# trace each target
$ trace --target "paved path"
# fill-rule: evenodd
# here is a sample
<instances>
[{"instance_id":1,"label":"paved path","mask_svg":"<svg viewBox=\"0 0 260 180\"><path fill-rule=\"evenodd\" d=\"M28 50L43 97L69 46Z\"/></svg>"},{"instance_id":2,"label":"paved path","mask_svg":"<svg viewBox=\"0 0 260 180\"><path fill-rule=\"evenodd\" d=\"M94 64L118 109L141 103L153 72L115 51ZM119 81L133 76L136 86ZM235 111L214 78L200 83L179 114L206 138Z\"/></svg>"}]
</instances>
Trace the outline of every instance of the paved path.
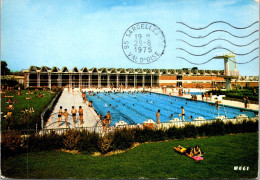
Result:
<instances>
[{"instance_id":1,"label":"paved path","mask_svg":"<svg viewBox=\"0 0 260 180\"><path fill-rule=\"evenodd\" d=\"M78 111L79 106L82 106L84 112L83 113L83 124L84 125L80 126L78 115L78 113L77 112L76 127L92 127L96 125L99 120L99 118L93 109L93 108L88 107L87 105L88 104L83 102L81 93L79 89L75 89L73 94L70 90L70 94L67 89L68 88L65 88L55 107L53 112L51 116L45 126L47 129L60 128L66 128L66 126L64 120L64 115L62 118L62 122L58 128L58 122L57 124L58 118L58 113L57 115L61 105L63 108L63 113L65 108L66 109L67 109L69 114L71 114L71 110L73 105L77 110ZM69 116L68 121L69 128L70 127L75 127L73 124L73 121L71 116Z\"/></svg>"},{"instance_id":2,"label":"paved path","mask_svg":"<svg viewBox=\"0 0 260 180\"><path fill-rule=\"evenodd\" d=\"M222 99L221 103L220 104L228 105L237 107L244 108L244 104L243 102L227 100ZM179 96L177 91L172 91L172 89L168 88L167 89L165 94L169 95L168 94L170 93L175 96ZM259 104L250 104L248 109L255 110L259 110ZM151 91L159 93L164 93L163 92L161 88L156 88L158 89L154 89ZM191 89L191 92L201 92L204 91L202 92L206 91L202 89L203 90L197 89ZM185 94L182 97L191 99L191 95L189 94ZM197 95L198 100L202 100L201 95ZM215 102L214 100L210 101L208 99L208 102ZM187 93L187 88L186 91ZM205 102L205 97L204 100Z\"/></svg>"}]
</instances>

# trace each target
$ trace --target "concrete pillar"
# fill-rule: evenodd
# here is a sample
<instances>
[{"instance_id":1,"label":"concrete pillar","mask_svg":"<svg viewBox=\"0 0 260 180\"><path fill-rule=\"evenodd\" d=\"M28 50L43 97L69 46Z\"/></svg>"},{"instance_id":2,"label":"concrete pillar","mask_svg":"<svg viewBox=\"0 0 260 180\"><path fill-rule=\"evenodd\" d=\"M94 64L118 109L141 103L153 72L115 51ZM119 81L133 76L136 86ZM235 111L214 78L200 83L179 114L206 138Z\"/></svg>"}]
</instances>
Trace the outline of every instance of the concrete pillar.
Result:
<instances>
[{"instance_id":1,"label":"concrete pillar","mask_svg":"<svg viewBox=\"0 0 260 180\"><path fill-rule=\"evenodd\" d=\"M69 75L69 88L72 88L72 76L70 72Z\"/></svg>"},{"instance_id":2,"label":"concrete pillar","mask_svg":"<svg viewBox=\"0 0 260 180\"><path fill-rule=\"evenodd\" d=\"M98 88L102 87L101 86L101 74L98 74Z\"/></svg>"},{"instance_id":3,"label":"concrete pillar","mask_svg":"<svg viewBox=\"0 0 260 180\"><path fill-rule=\"evenodd\" d=\"M26 78L27 79L26 84L26 88L30 87L29 86L29 82L30 80L29 75L29 71L28 74Z\"/></svg>"},{"instance_id":4,"label":"concrete pillar","mask_svg":"<svg viewBox=\"0 0 260 180\"><path fill-rule=\"evenodd\" d=\"M51 73L48 73L48 86L50 90L51 88Z\"/></svg>"},{"instance_id":5,"label":"concrete pillar","mask_svg":"<svg viewBox=\"0 0 260 180\"><path fill-rule=\"evenodd\" d=\"M79 73L79 87L81 90L82 86L82 73Z\"/></svg>"},{"instance_id":6,"label":"concrete pillar","mask_svg":"<svg viewBox=\"0 0 260 180\"><path fill-rule=\"evenodd\" d=\"M119 74L117 74L116 77L116 87L120 86L119 85Z\"/></svg>"},{"instance_id":7,"label":"concrete pillar","mask_svg":"<svg viewBox=\"0 0 260 180\"><path fill-rule=\"evenodd\" d=\"M125 88L127 88L128 84L128 77L126 73L125 75Z\"/></svg>"},{"instance_id":8,"label":"concrete pillar","mask_svg":"<svg viewBox=\"0 0 260 180\"><path fill-rule=\"evenodd\" d=\"M136 74L134 74L134 89L136 85Z\"/></svg>"},{"instance_id":9,"label":"concrete pillar","mask_svg":"<svg viewBox=\"0 0 260 180\"><path fill-rule=\"evenodd\" d=\"M144 89L145 85L145 75L142 75L142 86Z\"/></svg>"},{"instance_id":10,"label":"concrete pillar","mask_svg":"<svg viewBox=\"0 0 260 180\"><path fill-rule=\"evenodd\" d=\"M110 87L110 74L107 74L107 87Z\"/></svg>"},{"instance_id":11,"label":"concrete pillar","mask_svg":"<svg viewBox=\"0 0 260 180\"><path fill-rule=\"evenodd\" d=\"M151 88L153 85L153 77L151 73Z\"/></svg>"},{"instance_id":12,"label":"concrete pillar","mask_svg":"<svg viewBox=\"0 0 260 180\"><path fill-rule=\"evenodd\" d=\"M89 72L88 85L89 89L91 86L91 74Z\"/></svg>"},{"instance_id":13,"label":"concrete pillar","mask_svg":"<svg viewBox=\"0 0 260 180\"><path fill-rule=\"evenodd\" d=\"M61 89L62 85L62 73L59 73L58 76L58 85Z\"/></svg>"},{"instance_id":14,"label":"concrete pillar","mask_svg":"<svg viewBox=\"0 0 260 180\"><path fill-rule=\"evenodd\" d=\"M225 80L226 90L231 90L231 78L227 78L225 79L226 81Z\"/></svg>"},{"instance_id":15,"label":"concrete pillar","mask_svg":"<svg viewBox=\"0 0 260 180\"><path fill-rule=\"evenodd\" d=\"M225 68L225 76L229 76L230 75L229 70L229 65L228 58L224 58Z\"/></svg>"},{"instance_id":16,"label":"concrete pillar","mask_svg":"<svg viewBox=\"0 0 260 180\"><path fill-rule=\"evenodd\" d=\"M39 89L40 85L40 72L37 72L37 86Z\"/></svg>"}]
</instances>

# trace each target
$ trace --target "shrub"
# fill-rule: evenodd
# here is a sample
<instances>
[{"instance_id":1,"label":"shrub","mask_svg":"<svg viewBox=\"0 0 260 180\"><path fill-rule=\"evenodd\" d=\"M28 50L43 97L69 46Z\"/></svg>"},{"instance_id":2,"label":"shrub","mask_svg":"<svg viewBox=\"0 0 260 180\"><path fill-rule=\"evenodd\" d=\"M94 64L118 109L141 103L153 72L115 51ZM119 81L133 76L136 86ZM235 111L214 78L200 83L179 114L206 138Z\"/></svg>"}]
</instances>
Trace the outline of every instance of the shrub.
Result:
<instances>
[{"instance_id":1,"label":"shrub","mask_svg":"<svg viewBox=\"0 0 260 180\"><path fill-rule=\"evenodd\" d=\"M116 130L113 135L113 140L111 146L112 149L115 150L119 149L120 150L124 150L129 148L133 145L134 141L134 136L131 130L128 130L125 128L117 130Z\"/></svg>"},{"instance_id":2,"label":"shrub","mask_svg":"<svg viewBox=\"0 0 260 180\"><path fill-rule=\"evenodd\" d=\"M254 132L258 131L258 121L254 122L255 121L250 121L244 120L242 123L243 128L244 132Z\"/></svg>"},{"instance_id":3,"label":"shrub","mask_svg":"<svg viewBox=\"0 0 260 180\"><path fill-rule=\"evenodd\" d=\"M64 148L68 149L69 150L74 150L78 149L79 146L80 136L81 135L80 132L74 129L69 129L71 130L67 130L64 134L63 141Z\"/></svg>"},{"instance_id":4,"label":"shrub","mask_svg":"<svg viewBox=\"0 0 260 180\"><path fill-rule=\"evenodd\" d=\"M230 121L231 122L229 122L224 125L225 127L225 134L235 133L239 133L241 129L239 126L241 124L235 124Z\"/></svg>"},{"instance_id":5,"label":"shrub","mask_svg":"<svg viewBox=\"0 0 260 180\"><path fill-rule=\"evenodd\" d=\"M196 138L198 134L198 132L197 128L193 125L186 125L183 129L183 134L184 134L186 138Z\"/></svg>"},{"instance_id":6,"label":"shrub","mask_svg":"<svg viewBox=\"0 0 260 180\"><path fill-rule=\"evenodd\" d=\"M159 130L155 130L152 137L151 136L151 141L159 141L166 140L168 138L167 135L167 134L164 130L160 129Z\"/></svg>"},{"instance_id":7,"label":"shrub","mask_svg":"<svg viewBox=\"0 0 260 180\"><path fill-rule=\"evenodd\" d=\"M21 134L19 132L12 130L10 131L5 132L7 133L2 133L1 138L1 149L2 157L7 158L11 156L17 155L17 154L21 153L22 148L21 145L22 140L21 138Z\"/></svg>"},{"instance_id":8,"label":"shrub","mask_svg":"<svg viewBox=\"0 0 260 180\"><path fill-rule=\"evenodd\" d=\"M220 135L224 135L225 131L224 124L222 121L216 120L218 121L213 122L210 124L205 124L200 127L199 126L199 130L202 131L198 134L205 136L211 136Z\"/></svg>"},{"instance_id":9,"label":"shrub","mask_svg":"<svg viewBox=\"0 0 260 180\"><path fill-rule=\"evenodd\" d=\"M92 153L98 151L98 144L100 137L98 133L94 132L90 132L86 130L83 130L80 134L79 146L79 150L81 151L85 151L89 153Z\"/></svg>"},{"instance_id":10,"label":"shrub","mask_svg":"<svg viewBox=\"0 0 260 180\"><path fill-rule=\"evenodd\" d=\"M173 139L180 139L184 138L185 135L183 134L182 129L183 128L170 127L172 128L170 128L166 130L166 135L167 133L168 138Z\"/></svg>"},{"instance_id":11,"label":"shrub","mask_svg":"<svg viewBox=\"0 0 260 180\"><path fill-rule=\"evenodd\" d=\"M104 153L108 152L111 147L112 139L111 135L108 135L104 136L105 137L99 139L98 144L99 152L100 150L101 154L106 154Z\"/></svg>"},{"instance_id":12,"label":"shrub","mask_svg":"<svg viewBox=\"0 0 260 180\"><path fill-rule=\"evenodd\" d=\"M25 143L26 149L27 147L29 151L42 151L46 150L59 149L63 148L63 136L61 135L59 135L54 131L49 132L51 133L47 133L42 136L38 134L34 134L29 136L26 140L26 145Z\"/></svg>"}]
</instances>

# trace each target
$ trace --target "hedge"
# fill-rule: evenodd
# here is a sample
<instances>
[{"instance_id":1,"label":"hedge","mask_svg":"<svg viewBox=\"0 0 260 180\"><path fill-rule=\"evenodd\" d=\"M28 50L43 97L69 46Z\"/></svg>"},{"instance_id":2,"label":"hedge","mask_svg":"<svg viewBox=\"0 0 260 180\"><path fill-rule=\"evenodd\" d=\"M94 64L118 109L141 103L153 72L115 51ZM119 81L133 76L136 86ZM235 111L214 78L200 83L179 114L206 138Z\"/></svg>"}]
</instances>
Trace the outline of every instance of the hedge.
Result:
<instances>
[{"instance_id":1,"label":"hedge","mask_svg":"<svg viewBox=\"0 0 260 180\"><path fill-rule=\"evenodd\" d=\"M236 90L222 91L220 90L208 91L208 94L211 93L214 95L226 95L226 97L235 98L242 100L247 96L248 96L249 100L258 101L259 99L259 95L258 90L254 92L254 90L252 89L248 89L244 90Z\"/></svg>"},{"instance_id":2,"label":"hedge","mask_svg":"<svg viewBox=\"0 0 260 180\"><path fill-rule=\"evenodd\" d=\"M78 131L80 130L70 129L62 134L58 134L53 131L42 136L38 134L31 135L26 138L16 131L8 131L4 133L2 131L2 139L1 143L2 149L2 157L5 158L19 154L24 152L52 150L57 149L77 150L81 152L88 153L99 152L104 154L110 151L120 150L124 150L132 147L134 143L154 142L158 141L191 138L206 136L215 136L233 133L237 133L258 132L258 121L249 121L245 120L240 123L234 124L232 122L224 123L221 121L217 121L199 126L197 127L193 125L187 125L181 128L172 127L168 129L157 129L155 130L146 128L144 129L139 128L129 129L124 128L115 130L115 131L104 136L95 132L90 132L86 130Z\"/></svg>"}]
</instances>

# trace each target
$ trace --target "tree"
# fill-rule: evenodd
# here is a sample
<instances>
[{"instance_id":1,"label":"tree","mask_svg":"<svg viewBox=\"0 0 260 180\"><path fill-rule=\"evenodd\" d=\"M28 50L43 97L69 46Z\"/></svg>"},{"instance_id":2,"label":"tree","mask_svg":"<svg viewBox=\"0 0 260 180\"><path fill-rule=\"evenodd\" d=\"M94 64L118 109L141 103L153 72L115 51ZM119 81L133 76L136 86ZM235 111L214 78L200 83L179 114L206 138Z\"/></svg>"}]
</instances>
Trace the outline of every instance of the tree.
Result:
<instances>
[{"instance_id":1,"label":"tree","mask_svg":"<svg viewBox=\"0 0 260 180\"><path fill-rule=\"evenodd\" d=\"M5 61L1 61L1 75L6 75L10 74L10 70L11 69L7 68L7 63Z\"/></svg>"}]
</instances>

